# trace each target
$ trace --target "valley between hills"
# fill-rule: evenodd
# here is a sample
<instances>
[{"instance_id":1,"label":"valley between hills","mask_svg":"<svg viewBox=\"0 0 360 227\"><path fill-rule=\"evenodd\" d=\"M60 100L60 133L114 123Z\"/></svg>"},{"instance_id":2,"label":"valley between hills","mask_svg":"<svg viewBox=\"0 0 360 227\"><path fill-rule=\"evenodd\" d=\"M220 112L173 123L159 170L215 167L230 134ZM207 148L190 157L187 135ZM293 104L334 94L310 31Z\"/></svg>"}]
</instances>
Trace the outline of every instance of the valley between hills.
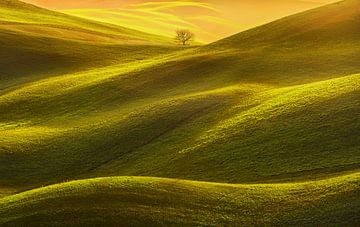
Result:
<instances>
[{"instance_id":1,"label":"valley between hills","mask_svg":"<svg viewBox=\"0 0 360 227\"><path fill-rule=\"evenodd\" d=\"M175 45L173 39L113 24L83 18L42 8L16 0L0 0L0 226L273 226L359 226L360 219L360 0L346 0L303 12L265 24L209 44L198 44L187 47Z\"/></svg>"}]
</instances>

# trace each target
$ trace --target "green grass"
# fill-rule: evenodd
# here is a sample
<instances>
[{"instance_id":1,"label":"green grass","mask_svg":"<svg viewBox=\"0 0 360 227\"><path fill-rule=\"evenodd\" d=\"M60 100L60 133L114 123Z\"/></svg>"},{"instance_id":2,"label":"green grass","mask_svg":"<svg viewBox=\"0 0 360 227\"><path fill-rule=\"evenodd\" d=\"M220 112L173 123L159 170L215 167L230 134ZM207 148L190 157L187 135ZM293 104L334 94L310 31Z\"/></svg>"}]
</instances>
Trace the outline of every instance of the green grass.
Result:
<instances>
[{"instance_id":1,"label":"green grass","mask_svg":"<svg viewBox=\"0 0 360 227\"><path fill-rule=\"evenodd\" d=\"M352 225L359 222L360 184L360 177L358 173L330 179L294 184L270 184L240 185L222 184L171 179L132 177L101 178L60 184L29 191L0 199L0 225L30 225L34 226L49 223L53 226L60 226L107 225L166 226L170 225L181 226L215 226L230 225L243 226L266 225L327 226Z\"/></svg>"},{"instance_id":2,"label":"green grass","mask_svg":"<svg viewBox=\"0 0 360 227\"><path fill-rule=\"evenodd\" d=\"M66 30L67 29L72 29L74 33L77 32L89 33L88 36L93 35L105 36L114 42L123 42L148 43L164 41L162 42L168 43L170 40L160 36L147 34L143 32L109 24L83 19L65 14L44 9L16 0L4 0L0 5L0 9L1 15L0 20L3 22L0 24L19 25L41 25L47 27L53 27ZM84 34L78 38L84 39ZM35 33L37 29L33 29Z\"/></svg>"},{"instance_id":3,"label":"green grass","mask_svg":"<svg viewBox=\"0 0 360 227\"><path fill-rule=\"evenodd\" d=\"M14 85L32 81L50 76L58 75L115 64L126 63L131 61L140 60L168 53L177 49L171 39L145 33L126 28L79 18L43 9L15 0L8 0L0 2L0 42L1 46L0 59L0 89L4 89Z\"/></svg>"},{"instance_id":4,"label":"green grass","mask_svg":"<svg viewBox=\"0 0 360 227\"><path fill-rule=\"evenodd\" d=\"M49 223L50 218L55 224L136 224L221 225L228 223L243 225L354 225L359 223L358 210L360 151L360 108L359 19L358 0L349 0L343 2L289 17L206 46L193 48L176 48L154 38L155 44L130 42L122 40L105 43L100 40L79 40L71 34L66 38L54 38L42 33L28 34L25 30L1 33L0 40L8 44L0 56L8 64L0 66L0 143L0 199L0 224ZM107 33L111 29L117 30L115 25L100 24L69 16L69 23L93 31ZM28 12L53 13L13 1L16 6L0 6L5 12L28 10L27 17L36 17ZM117 176L147 176L224 183L218 184L166 179ZM339 15L326 24L318 22L331 15ZM43 186L78 179L84 180L41 188ZM345 35L336 36L329 31L339 30ZM81 217L78 222L66 217ZM10 196L8 195L26 190L30 191ZM54 12L55 17L68 17ZM88 180L95 177L115 177Z\"/></svg>"}]
</instances>

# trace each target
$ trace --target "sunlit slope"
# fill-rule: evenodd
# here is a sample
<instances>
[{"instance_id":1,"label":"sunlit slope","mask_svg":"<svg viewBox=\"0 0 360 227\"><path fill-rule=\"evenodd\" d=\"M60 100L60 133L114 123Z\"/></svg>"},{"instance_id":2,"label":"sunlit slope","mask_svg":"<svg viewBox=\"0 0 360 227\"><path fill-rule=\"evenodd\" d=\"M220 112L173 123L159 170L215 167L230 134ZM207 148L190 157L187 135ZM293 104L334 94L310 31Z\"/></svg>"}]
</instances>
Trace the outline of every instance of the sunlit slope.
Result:
<instances>
[{"instance_id":1,"label":"sunlit slope","mask_svg":"<svg viewBox=\"0 0 360 227\"><path fill-rule=\"evenodd\" d=\"M360 201L360 174L352 174L326 180L305 183L257 185L236 185L152 178L130 177L108 178L95 179L71 182L29 191L0 199L0 224L7 225L25 225L29 226L50 225L120 225L153 226L165 225L188 226L211 226L234 225L238 226L269 225L294 225L298 226L311 225L322 226L337 225L355 225L359 223Z\"/></svg>"},{"instance_id":2,"label":"sunlit slope","mask_svg":"<svg viewBox=\"0 0 360 227\"><path fill-rule=\"evenodd\" d=\"M82 17L111 23L133 28L139 30L172 37L176 29L185 28L192 30L196 35L196 39L207 42L212 42L247 29L272 21L279 18L312 8L314 8L331 1L322 1L272 0L248 0L232 1L206 0L190 1L192 0L178 1L151 1L141 0L139 1L103 1L59 2L33 1L38 4L52 8L65 9L63 12Z\"/></svg>"},{"instance_id":3,"label":"sunlit slope","mask_svg":"<svg viewBox=\"0 0 360 227\"><path fill-rule=\"evenodd\" d=\"M89 20L79 18L41 8L16 0L3 0L0 4L0 10L1 14L0 19L4 25L11 22L19 24L14 24L14 29L23 27L26 32L26 27L25 25L39 25L65 29L73 30L74 33L83 31L85 34L89 32L88 37L92 34L102 36L110 38L114 41L129 41L150 43L154 41L169 41L159 36L152 35L134 30L109 24L105 24ZM33 29L28 31L36 33L36 26ZM86 38L82 36L77 38L86 40ZM39 27L40 34L44 35L41 31ZM47 35L51 35L50 31Z\"/></svg>"},{"instance_id":4,"label":"sunlit slope","mask_svg":"<svg viewBox=\"0 0 360 227\"><path fill-rule=\"evenodd\" d=\"M196 40L203 42L208 42L220 39L234 33L236 23L223 17L222 12L214 6L207 3L187 1L168 1L166 2L152 2L133 4L120 8L100 8L70 9L61 11L69 14L81 17L109 23L127 27L155 34L160 34L169 37L174 37L176 29L188 29L196 34Z\"/></svg>"},{"instance_id":5,"label":"sunlit slope","mask_svg":"<svg viewBox=\"0 0 360 227\"><path fill-rule=\"evenodd\" d=\"M273 45L269 42L256 46L234 43L232 48L225 48L231 42L225 41L194 50L185 50L180 53L120 64L43 79L0 93L0 184L4 187L29 187L83 177L118 175L144 175L239 183L250 182L297 180L337 174L346 171L357 171L359 167L359 74L360 70L358 45L356 28L349 25L346 35L347 39L340 38L338 43L332 38L332 45L319 41L317 46L310 45L310 37L315 42L320 28L308 34L303 46L296 42L283 45L275 40ZM338 11L330 6L287 19L301 23L310 15L317 14L322 15L330 10L336 15L351 11L358 1L344 1ZM358 18L356 13L332 23L332 27ZM257 34L258 38L266 36L266 25ZM282 25L277 29L283 31Z\"/></svg>"},{"instance_id":6,"label":"sunlit slope","mask_svg":"<svg viewBox=\"0 0 360 227\"><path fill-rule=\"evenodd\" d=\"M360 22L360 0L346 0L341 2L333 4L285 18L257 28L255 28L204 47L203 51L208 52L212 54L217 53L218 58L217 61L221 61L226 73L231 76L251 81L260 81L275 84L294 84L304 82L305 77L308 81L324 79L330 76L336 76L346 75L358 72L359 66L356 60L360 58L360 47L359 43L360 33L360 28L358 25ZM208 62L209 66L214 62Z\"/></svg>"},{"instance_id":7,"label":"sunlit slope","mask_svg":"<svg viewBox=\"0 0 360 227\"><path fill-rule=\"evenodd\" d=\"M258 46L263 47L276 47L291 48L295 44L300 48L308 47L309 48L314 48L319 45L321 46L343 44L352 44L348 42L358 41L360 36L359 20L360 10L360 0L345 0L322 7L282 19L250 30L220 41L211 46L213 47L236 48L242 48Z\"/></svg>"},{"instance_id":8,"label":"sunlit slope","mask_svg":"<svg viewBox=\"0 0 360 227\"><path fill-rule=\"evenodd\" d=\"M55 78L4 94L0 99L1 130L0 177L1 184L5 186L23 186L45 182L52 182L82 176L133 175L146 175L231 182L249 182L269 180L280 180L284 177L306 177L306 172L321 175L357 169L360 161L358 136L359 128L359 74L326 81L283 88L275 88L252 84L244 84L199 92L190 91L212 85L196 80L186 85L167 81L166 77L144 79L144 71L136 72L114 72L108 71L102 79L98 74ZM160 96L157 92L164 92Z\"/></svg>"},{"instance_id":9,"label":"sunlit slope","mask_svg":"<svg viewBox=\"0 0 360 227\"><path fill-rule=\"evenodd\" d=\"M6 0L0 2L0 40L1 47L0 58L0 74L1 88L7 87L11 84L16 84L18 78L25 80L32 80L31 76L60 75L66 72L112 64L116 62L126 62L141 59L168 52L172 41L164 38L112 25L103 24L43 9L15 0Z\"/></svg>"},{"instance_id":10,"label":"sunlit slope","mask_svg":"<svg viewBox=\"0 0 360 227\"><path fill-rule=\"evenodd\" d=\"M103 176L110 174L143 175L151 175L228 182L258 182L271 180L294 179L327 174L334 174L338 171L357 170L360 166L359 145L360 79L359 75L311 84L259 92L259 89L268 89L259 87L250 92L237 87L229 88L228 92L232 92L233 96L224 97L227 102L236 102L228 104L225 108L220 106L225 104L224 100L219 100L209 112L203 117L184 124L177 129L154 142L124 156L118 160L102 166L97 169L98 175ZM215 101L213 97L207 99Z\"/></svg>"},{"instance_id":11,"label":"sunlit slope","mask_svg":"<svg viewBox=\"0 0 360 227\"><path fill-rule=\"evenodd\" d=\"M97 8L101 7L108 8L117 8L126 6L130 4L138 4L151 2L152 1L146 0L125 0L121 1L113 0L84 0L80 2L68 1L54 0L50 2L46 0L24 0L27 2L53 9L68 9L87 8ZM234 2L232 1L227 1L224 7L230 7L237 3L248 7L250 5L258 6L263 4L268 7L272 2L272 5L279 5L280 3L283 5L283 9L292 8L288 6L302 6L310 6L315 6L319 4L326 4L335 0L320 0L312 1L304 0L306 1L298 0L283 0L273 1L259 0L255 2L251 2L250 0L242 0ZM220 0L200 0L195 2L210 3L214 3L219 4L224 2ZM169 2L169 0L157 0L152 2Z\"/></svg>"}]
</instances>

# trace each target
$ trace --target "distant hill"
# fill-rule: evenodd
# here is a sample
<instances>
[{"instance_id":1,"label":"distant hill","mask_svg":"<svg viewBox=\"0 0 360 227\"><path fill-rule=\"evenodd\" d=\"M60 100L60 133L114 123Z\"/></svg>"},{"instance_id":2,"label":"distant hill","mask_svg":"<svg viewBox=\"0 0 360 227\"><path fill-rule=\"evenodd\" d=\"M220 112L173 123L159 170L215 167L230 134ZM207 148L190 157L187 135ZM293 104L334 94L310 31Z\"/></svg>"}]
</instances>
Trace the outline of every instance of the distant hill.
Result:
<instances>
[{"instance_id":1,"label":"distant hill","mask_svg":"<svg viewBox=\"0 0 360 227\"><path fill-rule=\"evenodd\" d=\"M90 36L91 34L101 36L107 41L120 42L122 41L128 43L134 42L135 43L147 43L147 44L161 41L165 42L170 41L163 37L152 35L142 32L122 27L79 18L41 8L16 0L5 0L0 3L1 16L0 17L1 24L12 23L17 23L22 24L54 27L55 26L67 30L73 29L83 31L85 36L83 37L74 37L68 36L74 39L86 40L86 35ZM35 28L33 32L36 33ZM91 39L87 40L91 41Z\"/></svg>"},{"instance_id":2,"label":"distant hill","mask_svg":"<svg viewBox=\"0 0 360 227\"><path fill-rule=\"evenodd\" d=\"M304 38L304 46L294 38L286 45L276 39L263 45L248 46L240 44L236 40L242 39L250 44L250 39L243 38L253 33L254 39L268 36L262 31L271 31L270 36L278 37L272 28L275 24L279 33L292 30L302 34L309 28L298 25L310 18L332 11L333 17L353 9L358 0L343 1L336 9L337 4L287 18L204 47L146 60L129 62L46 79L3 94L0 99L0 115L4 122L3 143L13 154L0 156L0 177L5 185L16 180L9 169L9 163L24 176L29 174L28 168L33 169L28 177L40 182L74 175L91 176L126 175L147 175L240 183L286 178L290 176L302 177L302 171L323 175L327 172L347 171L358 167L357 117L359 105L357 101L360 66L357 60L360 52L357 37L356 27L349 26L344 40L338 43L319 42L319 45L309 46ZM357 20L356 14L352 14L346 19L337 21L343 25L347 21ZM46 166L46 174L36 168L36 162ZM14 122L29 122L18 128L13 126ZM317 40L318 30L314 29L313 39ZM28 155L37 150L41 156ZM33 132L38 132L38 137L31 136ZM22 158L13 159L15 153ZM64 171L63 175L57 176L59 171ZM317 147L312 153L308 150ZM296 26L293 30L288 24ZM18 141L25 142L19 146Z\"/></svg>"},{"instance_id":3,"label":"distant hill","mask_svg":"<svg viewBox=\"0 0 360 227\"><path fill-rule=\"evenodd\" d=\"M250 185L235 185L140 177L126 177L106 178L72 182L37 189L0 199L0 225L25 225L29 226L48 225L64 226L105 225L157 226L161 225L182 226L207 226L232 225L241 226L264 225L295 225L299 226L310 225L353 225L359 222L360 202L359 174L355 174L326 180L296 184Z\"/></svg>"},{"instance_id":4,"label":"distant hill","mask_svg":"<svg viewBox=\"0 0 360 227\"><path fill-rule=\"evenodd\" d=\"M112 39L108 41L96 39L77 40L86 36L80 35L75 38L47 37L45 32L14 31L13 22L5 22L13 31L0 32L1 47L6 51L0 53L1 66L0 117L0 224L28 224L41 225L51 222L67 225L101 224L116 225L120 223L166 225L299 225L338 226L357 225L359 221L360 117L360 82L359 7L360 0L347 0L285 18L205 46L181 48L159 41L113 40L112 35L118 36L116 26L98 23L56 13L65 20L76 20L64 26L71 31L81 28ZM8 18L19 18L19 11L2 7ZM52 15L46 22L60 27ZM68 183L62 183L70 180L81 180Z\"/></svg>"},{"instance_id":5,"label":"distant hill","mask_svg":"<svg viewBox=\"0 0 360 227\"><path fill-rule=\"evenodd\" d=\"M147 55L168 52L169 48L173 45L173 41L159 36L148 34L130 29L74 17L44 9L15 0L5 0L0 2L0 43L2 47L0 54L1 61L0 64L0 81L3 81L1 87L6 87L5 81L12 83L11 79L21 78L26 80L30 78L29 74L34 75L57 74L91 67L111 64L115 61L125 62L132 59L146 58ZM131 50L133 54L124 53Z\"/></svg>"},{"instance_id":6,"label":"distant hill","mask_svg":"<svg viewBox=\"0 0 360 227\"><path fill-rule=\"evenodd\" d=\"M64 10L63 12L82 17L115 24L169 37L173 37L175 29L184 28L192 30L196 35L197 40L203 42L211 42L264 23L302 11L317 7L333 0L315 1L285 0L268 1L270 0L255 0L226 1L212 0L182 1L155 1L141 0L119 1L112 0L100 1L48 1L37 0L31 1L43 6L59 10ZM253 12L257 12L255 17Z\"/></svg>"},{"instance_id":7,"label":"distant hill","mask_svg":"<svg viewBox=\"0 0 360 227\"><path fill-rule=\"evenodd\" d=\"M219 46L224 45L224 48L243 48L257 46L263 46L292 47L303 48L329 47L325 45L348 45L358 41L360 36L360 28L358 25L360 21L360 1L356 0L345 0L319 8L282 19L247 31L220 41L215 44Z\"/></svg>"}]
</instances>

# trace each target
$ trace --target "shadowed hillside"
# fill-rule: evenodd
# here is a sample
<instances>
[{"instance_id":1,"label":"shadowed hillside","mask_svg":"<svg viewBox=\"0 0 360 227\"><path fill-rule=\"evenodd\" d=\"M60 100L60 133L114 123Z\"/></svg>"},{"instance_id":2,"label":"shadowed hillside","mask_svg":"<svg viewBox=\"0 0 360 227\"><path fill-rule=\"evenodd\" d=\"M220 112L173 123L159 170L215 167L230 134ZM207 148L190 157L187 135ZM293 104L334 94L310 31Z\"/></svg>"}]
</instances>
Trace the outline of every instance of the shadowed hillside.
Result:
<instances>
[{"instance_id":1,"label":"shadowed hillside","mask_svg":"<svg viewBox=\"0 0 360 227\"><path fill-rule=\"evenodd\" d=\"M0 180L4 185L25 184L31 178L33 182L56 181L77 176L138 175L148 175L241 183L277 179L292 176L302 177L302 172L322 174L358 168L358 142L359 76L351 73L358 72L360 67L354 56L358 54L352 38L342 44L325 51L326 43L312 58L307 47L294 45L295 52L283 47L257 47L248 49L234 48L229 51L218 51L215 47L225 45L220 42L198 50L119 65L115 65L82 72L55 77L27 84L13 91L5 93L0 97L0 113L3 127L1 131L3 150L0 160L1 164ZM334 5L275 22L280 24L290 20L300 21L310 15L327 13ZM344 1L336 13L354 9L354 1ZM348 31L348 37L356 36L357 32L352 29ZM337 65L328 65L327 60L333 58ZM265 27L259 29L258 36L264 36ZM352 58L340 58L339 52ZM21 173L17 177L13 176L14 171ZM316 82L320 79L337 78ZM283 86L296 83L298 86ZM279 32L284 30L280 25Z\"/></svg>"},{"instance_id":2,"label":"shadowed hillside","mask_svg":"<svg viewBox=\"0 0 360 227\"><path fill-rule=\"evenodd\" d=\"M0 3L0 42L2 49L0 53L0 80L2 83L0 89L19 82L17 79L24 81L32 80L31 76L60 75L67 72L72 72L89 68L117 63L122 63L142 59L169 52L172 48L172 40L155 35L151 35L137 31L112 25L82 19L43 9L15 0L7 0Z\"/></svg>"},{"instance_id":3,"label":"shadowed hillside","mask_svg":"<svg viewBox=\"0 0 360 227\"><path fill-rule=\"evenodd\" d=\"M15 68L4 65L2 71L29 72L27 81L13 76L0 85L8 88L0 92L0 198L0 223L18 224L31 223L47 223L50 219L59 224L117 224L123 222L140 225L144 223L190 225L220 225L227 223L257 225L352 225L359 222L358 208L360 153L360 95L359 30L357 26L360 17L359 0L348 0L282 19L209 45L195 48L174 48L154 38L158 44L119 41L90 40L80 41L73 38L58 38L39 33L24 36L24 29L17 35L11 32L0 35L13 43L13 52L7 50L1 58L7 60L10 55L18 62L17 53L35 60L43 46L47 54L43 59L53 59L55 75L44 69L41 58L38 64L14 64ZM102 37L108 37L108 29L124 29L70 17L73 24L87 30L100 32ZM11 196L13 193L75 179L85 180L38 189ZM152 178L159 177L223 183L217 184ZM71 214L80 218L78 223L63 217ZM116 178L118 176L149 176L150 178ZM18 9L12 5L0 8L11 12ZM70 70L68 60L78 65ZM104 179L87 180L92 177L113 177ZM342 32L336 37L331 31ZM54 12L58 16L69 17Z\"/></svg>"},{"instance_id":4,"label":"shadowed hillside","mask_svg":"<svg viewBox=\"0 0 360 227\"><path fill-rule=\"evenodd\" d=\"M52 225L124 225L147 226L151 225L200 226L239 225L243 226L264 225L352 225L360 221L358 214L360 201L359 174L354 174L327 180L297 184L249 185L240 185L222 184L151 178L135 178L131 177L95 179L67 183L39 189L0 199L0 224L21 225L40 225L51 222Z\"/></svg>"}]
</instances>

